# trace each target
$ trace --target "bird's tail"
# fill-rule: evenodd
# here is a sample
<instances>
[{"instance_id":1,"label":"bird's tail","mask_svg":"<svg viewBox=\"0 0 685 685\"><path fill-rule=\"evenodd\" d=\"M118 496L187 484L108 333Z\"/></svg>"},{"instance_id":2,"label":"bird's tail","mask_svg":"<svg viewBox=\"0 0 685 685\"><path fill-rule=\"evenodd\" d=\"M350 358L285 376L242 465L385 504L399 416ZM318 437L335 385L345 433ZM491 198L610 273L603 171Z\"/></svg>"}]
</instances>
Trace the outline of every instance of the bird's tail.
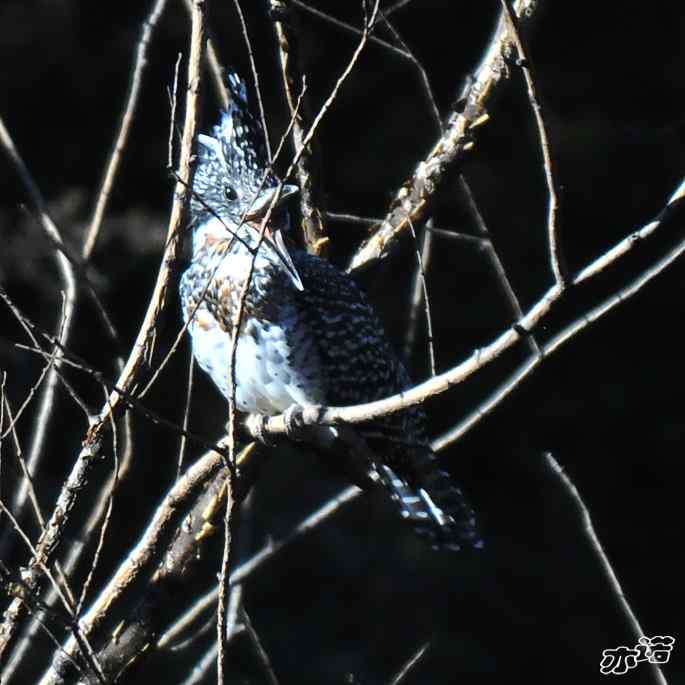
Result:
<instances>
[{"instance_id":1,"label":"bird's tail","mask_svg":"<svg viewBox=\"0 0 685 685\"><path fill-rule=\"evenodd\" d=\"M379 480L390 493L392 499L398 507L401 516L412 524L418 534L428 539L434 549L444 549L456 551L466 548L481 548L483 544L476 527L474 512L464 494L452 481L449 475L438 467L434 454L429 450L421 450L411 463L411 479L405 479L389 466L382 463L378 468Z\"/></svg>"}]
</instances>

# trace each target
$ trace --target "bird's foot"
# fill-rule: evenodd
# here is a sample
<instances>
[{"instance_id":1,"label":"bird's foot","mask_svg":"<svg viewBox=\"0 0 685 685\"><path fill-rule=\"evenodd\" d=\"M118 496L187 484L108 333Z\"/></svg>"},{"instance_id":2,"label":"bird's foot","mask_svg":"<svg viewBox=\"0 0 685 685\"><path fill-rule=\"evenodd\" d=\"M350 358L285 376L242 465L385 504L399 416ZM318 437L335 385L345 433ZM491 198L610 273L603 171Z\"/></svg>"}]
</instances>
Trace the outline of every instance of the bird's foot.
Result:
<instances>
[{"instance_id":1,"label":"bird's foot","mask_svg":"<svg viewBox=\"0 0 685 685\"><path fill-rule=\"evenodd\" d=\"M265 446L273 446L274 442L270 438L265 429L265 424L269 417L265 415L257 413L251 413L247 415L244 423L247 430L254 439Z\"/></svg>"},{"instance_id":2,"label":"bird's foot","mask_svg":"<svg viewBox=\"0 0 685 685\"><path fill-rule=\"evenodd\" d=\"M302 430L304 426L303 411L303 407L297 404L293 404L287 408L283 415L286 435L291 439L296 439L301 436Z\"/></svg>"}]
</instances>

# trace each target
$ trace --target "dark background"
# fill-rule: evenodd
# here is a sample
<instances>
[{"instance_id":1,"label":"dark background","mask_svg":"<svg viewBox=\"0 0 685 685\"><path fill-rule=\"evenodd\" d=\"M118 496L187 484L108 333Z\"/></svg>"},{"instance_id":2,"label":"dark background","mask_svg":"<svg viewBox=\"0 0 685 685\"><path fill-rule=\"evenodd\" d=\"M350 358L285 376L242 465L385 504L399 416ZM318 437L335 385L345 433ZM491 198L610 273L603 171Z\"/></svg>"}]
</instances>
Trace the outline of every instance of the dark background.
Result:
<instances>
[{"instance_id":1,"label":"dark background","mask_svg":"<svg viewBox=\"0 0 685 685\"><path fill-rule=\"evenodd\" d=\"M432 640L430 649L407 683L600 682L601 650L635 642L582 531L573 503L544 465L542 451L551 450L581 491L628 598L648 635L671 634L678 640L666 673L674 683L684 680L682 463L683 425L683 263L679 263L544 363L534 377L442 458L475 503L486 546L481 553L442 556L430 552L394 519L392 509L379 494L357 501L252 577L246 586L246 604L282 683L385 683L422 641ZM683 175L685 5L629 0L619 3L544 3L527 35L561 183L564 247L572 269L580 267L657 214ZM0 7L0 111L68 242L79 246L118 121L146 3L5 2ZM187 16L180 2L171 2L154 38L137 118L94 258L97 286L126 345L137 333L157 271L172 193L166 166L169 111L166 93L178 51L187 52ZM328 209L381 217L395 191L437 137L417 74L410 64L370 44L320 130ZM521 74L514 67L462 168L469 181L525 310L552 284L545 249L545 191L536 136ZM444 370L493 338L512 321L482 253L470 245L437 236L429 276L439 370ZM428 72L441 112L445 114L490 36L499 2L414 0L391 18ZM20 205L27 199L9 163L0 162L0 276L7 291L32 319L52 330L59 303L53 259L39 228ZM310 455L270 461L239 535L244 554L287 530L340 486ZM177 436L136 418L137 456L132 478L119 492L102 581L134 540L174 476ZM356 45L356 38L303 14L303 48L313 109L323 102ZM399 252L361 277L399 349L403 341L415 257L406 237ZM569 298L545 324L543 337L622 285L681 236L682 212L617 268ZM63 394L38 482L40 499L49 511L87 425ZM455 423L525 357L522 345L475 378L428 404L434 435ZM261 3L245 6L273 136L286 125L271 24ZM32 356L13 345L24 336L4 308L0 313L0 367L7 370L7 393L16 407L41 368ZM82 297L71 348L111 377L113 352L86 297ZM247 76L249 65L232 3L213 3L211 25L222 59ZM187 348L175 357L147 402L156 411L176 421L182 416ZM226 421L223 401L204 378L196 378L192 428L213 441ZM453 177L436 197L435 224L460 231L476 232ZM179 681L199 652L191 650L173 658L151 659L126 682ZM364 227L331 223L332 259L341 266L364 235ZM239 682L262 683L254 656L243 636L229 650ZM319 6L356 25L362 21L359 3L337 1ZM181 325L174 296L157 347L165 351ZM415 380L427 374L425 339L420 339L410 365ZM203 129L216 119L216 101L207 81ZM86 380L74 380L96 408L102 400L99 390ZM644 663L621 679L632 685L652 678ZM35 644L36 661L52 649L46 637ZM20 433L27 441L32 422L23 420ZM207 578L219 567L210 558Z\"/></svg>"}]
</instances>

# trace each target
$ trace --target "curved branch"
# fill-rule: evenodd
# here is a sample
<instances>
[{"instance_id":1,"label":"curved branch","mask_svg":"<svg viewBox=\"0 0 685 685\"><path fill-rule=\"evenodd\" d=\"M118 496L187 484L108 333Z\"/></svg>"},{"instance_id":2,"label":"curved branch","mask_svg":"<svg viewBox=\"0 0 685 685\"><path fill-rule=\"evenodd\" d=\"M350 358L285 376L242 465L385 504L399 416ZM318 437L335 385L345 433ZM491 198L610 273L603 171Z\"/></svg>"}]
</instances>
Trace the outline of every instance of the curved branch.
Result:
<instances>
[{"instance_id":1,"label":"curved branch","mask_svg":"<svg viewBox=\"0 0 685 685\"><path fill-rule=\"evenodd\" d=\"M466 360L446 371L418 385L390 397L364 404L346 407L331 407L311 406L302 408L301 412L293 417L301 426L349 423L360 423L378 418L420 403L432 396L439 394L464 381L475 372L496 359L535 328L567 290L557 282L546 292L511 329L505 331L486 347L475 350ZM665 207L653 221L620 242L580 271L573 281L574 286L588 280L615 262L635 245L638 240L653 234L683 201L685 197L685 181L684 179L670 197ZM287 434L293 428L283 415L264 417L259 427L265 434ZM668 266L680 255L682 244L678 244L665 263L658 262L653 268L658 270L644 281L640 280L640 287L655 275ZM617 302L610 298L608 309L626 297L622 290L614 296ZM587 316L592 316L584 325L600 317L606 310L603 305L595 318L592 310ZM543 354L551 343L542 347ZM254 424L248 424L248 429L256 428Z\"/></svg>"}]
</instances>

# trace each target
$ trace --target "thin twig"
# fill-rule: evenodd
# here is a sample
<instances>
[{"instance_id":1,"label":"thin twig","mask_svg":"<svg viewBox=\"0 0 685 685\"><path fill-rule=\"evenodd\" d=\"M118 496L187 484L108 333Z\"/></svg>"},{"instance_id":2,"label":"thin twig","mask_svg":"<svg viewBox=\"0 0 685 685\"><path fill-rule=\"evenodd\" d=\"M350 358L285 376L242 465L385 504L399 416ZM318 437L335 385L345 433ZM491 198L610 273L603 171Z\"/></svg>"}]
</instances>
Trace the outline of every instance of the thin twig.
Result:
<instances>
[{"instance_id":1,"label":"thin twig","mask_svg":"<svg viewBox=\"0 0 685 685\"><path fill-rule=\"evenodd\" d=\"M234 502L234 498L228 494L224 509L224 518L223 545L218 597L217 602L217 681L218 685L224 685L227 681L227 667L225 649L227 641L226 618L229 590L230 555L232 538L231 531L231 518ZM228 414L234 418L229 418L229 459L232 464L235 457L235 445L234 441L235 429L235 404L233 410ZM227 469L227 480L230 488L231 473Z\"/></svg>"},{"instance_id":2,"label":"thin twig","mask_svg":"<svg viewBox=\"0 0 685 685\"><path fill-rule=\"evenodd\" d=\"M212 667L216 662L218 647L214 641L193 668L187 678L182 681L181 685L199 685L206 682L206 677Z\"/></svg>"},{"instance_id":3,"label":"thin twig","mask_svg":"<svg viewBox=\"0 0 685 685\"><path fill-rule=\"evenodd\" d=\"M312 15L324 20L334 26L352 34L359 36L363 35L363 30L356 27L299 0L291 0L292 4ZM411 56L407 53L393 45L374 35L369 37L369 42L383 47L391 52L400 56L411 61Z\"/></svg>"},{"instance_id":4,"label":"thin twig","mask_svg":"<svg viewBox=\"0 0 685 685\"><path fill-rule=\"evenodd\" d=\"M342 508L342 506L356 499L361 495L362 491L355 486L349 486L327 501L315 511L304 519L288 534L277 540L270 540L263 548L247 561L242 563L232 572L230 580L231 585L244 582L246 578L286 547L303 535L314 529Z\"/></svg>"},{"instance_id":5,"label":"thin twig","mask_svg":"<svg viewBox=\"0 0 685 685\"><path fill-rule=\"evenodd\" d=\"M293 119L292 136L295 152L300 154L295 171L300 190L299 194L304 242L308 252L318 255L325 255L329 240L326 234L323 219L323 209L322 170L312 141L304 146L305 131L311 116L306 98L299 105L295 96L295 84L305 82L298 48L297 25L297 15L291 11L288 0L269 0L271 16L275 17L274 26L278 46L284 90L290 114Z\"/></svg>"},{"instance_id":6,"label":"thin twig","mask_svg":"<svg viewBox=\"0 0 685 685\"><path fill-rule=\"evenodd\" d=\"M488 242L487 239L471 235L433 226L426 226L429 232L451 240L469 243L480 248L485 248Z\"/></svg>"},{"instance_id":7,"label":"thin twig","mask_svg":"<svg viewBox=\"0 0 685 685\"><path fill-rule=\"evenodd\" d=\"M204 614L215 606L217 597L217 591L214 586L211 591L205 594L193 603L193 605L188 609L169 626L159 638L157 642L157 648L161 650L166 649L172 649L172 646L180 636L197 622Z\"/></svg>"},{"instance_id":8,"label":"thin twig","mask_svg":"<svg viewBox=\"0 0 685 685\"><path fill-rule=\"evenodd\" d=\"M399 0L395 4L389 7L385 11L386 15L389 16L393 13L409 4L412 0Z\"/></svg>"},{"instance_id":9,"label":"thin twig","mask_svg":"<svg viewBox=\"0 0 685 685\"><path fill-rule=\"evenodd\" d=\"M409 315L407 323L407 330L405 338L404 353L405 360L409 361L413 352L415 343L418 325L419 317L421 311L420 306L423 299L423 291L421 281L421 272L418 267L414 272L413 283L411 293ZM420 252L417 250L421 268L423 272L427 271L431 255L432 237L432 232L427 229L432 220L428 219L421 236L421 243Z\"/></svg>"},{"instance_id":10,"label":"thin twig","mask_svg":"<svg viewBox=\"0 0 685 685\"><path fill-rule=\"evenodd\" d=\"M230 494L226 500L224 515L224 542L222 556L217 604L217 685L224 685L227 677L227 667L225 653L225 645L226 631L225 622L229 588L229 568L231 544L230 522L234 501ZM235 370L238 336L234 334L230 339L228 355L229 368L228 379L228 431L227 435L228 457L222 455L227 473L228 484L230 489L231 470L235 464L236 401L235 397L236 389ZM237 307L232 319L232 331L241 330L246 299L251 283L257 255L266 234L266 228L276 205L280 198L285 178L278 185L260 225L257 249L252 253L247 273L241 285ZM253 203L268 176L265 172L259 187L253 195ZM280 154L287 132L282 137L276 155ZM297 162L298 154L289 167L288 175L294 166ZM294 123L297 113L297 108L291 118L290 128ZM204 297L214 275L213 273L208 279ZM305 89L304 84L300 100L301 104ZM187 320L190 321L195 312L193 311ZM244 215L240 220L239 225L246 219Z\"/></svg>"},{"instance_id":11,"label":"thin twig","mask_svg":"<svg viewBox=\"0 0 685 685\"><path fill-rule=\"evenodd\" d=\"M628 601L618 578L597 535L588 509L573 482L553 456L551 452L546 452L543 456L549 468L560 481L573 501L580 515L582 522L582 529L599 561L613 594L621 608L623 614L630 626L636 642L646 634ZM648 661L656 682L660 685L667 685L667 681L659 665L659 664Z\"/></svg>"},{"instance_id":12,"label":"thin twig","mask_svg":"<svg viewBox=\"0 0 685 685\"><path fill-rule=\"evenodd\" d=\"M421 250L418 246L418 242L413 223L410 222L410 229L414 243L417 261L408 329L405 351L405 358L409 359L414 342L420 302L423 302L426 321L428 353L431 376L436 376L436 363L431 311L426 280L426 274L430 252L431 236L430 231L424 230Z\"/></svg>"},{"instance_id":13,"label":"thin twig","mask_svg":"<svg viewBox=\"0 0 685 685\"><path fill-rule=\"evenodd\" d=\"M393 678L389 685L399 685L415 667L423 657L430 646L431 642L429 640L421 646L419 648L407 661Z\"/></svg>"},{"instance_id":14,"label":"thin twig","mask_svg":"<svg viewBox=\"0 0 685 685\"><path fill-rule=\"evenodd\" d=\"M32 477L28 469L17 433L15 425L16 419L13 415L9 401L4 392L5 374L3 374L2 412L4 417L5 411L14 446L14 451L21 470L23 479L25 480L28 494L36 520L42 530L45 525L45 519L37 497ZM2 436L0 436L0 446L2 443ZM2 421L0 421L0 428L2 425Z\"/></svg>"},{"instance_id":15,"label":"thin twig","mask_svg":"<svg viewBox=\"0 0 685 685\"><path fill-rule=\"evenodd\" d=\"M447 238L471 243L480 247L488 241L480 237L462 233L447 229L437 227L427 222L426 227L428 231ZM375 217L369 217L352 214L327 211L326 218L338 221L363 225L367 226L371 224L380 223L382 219Z\"/></svg>"},{"instance_id":16,"label":"thin twig","mask_svg":"<svg viewBox=\"0 0 685 685\"><path fill-rule=\"evenodd\" d=\"M179 71L183 53L179 52L177 58L174 69L173 87L170 96L170 117L169 134L167 146L168 152L167 162L168 168L173 168L173 147L174 133L176 129L176 114Z\"/></svg>"},{"instance_id":17,"label":"thin twig","mask_svg":"<svg viewBox=\"0 0 685 685\"><path fill-rule=\"evenodd\" d=\"M140 94L144 72L148 64L147 52L158 22L165 8L166 0L155 0L152 8L142 24L141 33L136 49L136 55L130 78L126 103L121 118L118 131L115 137L87 233L83 244L82 253L84 260L88 260L92 254L107 207L114 182L118 172L122 156L127 144L132 123L135 116Z\"/></svg>"},{"instance_id":18,"label":"thin twig","mask_svg":"<svg viewBox=\"0 0 685 685\"><path fill-rule=\"evenodd\" d=\"M266 679L271 685L279 685L279 681L275 674L271 661L264 647L260 638L253 625L248 613L243 605L241 613L241 619L251 643L259 661Z\"/></svg>"},{"instance_id":19,"label":"thin twig","mask_svg":"<svg viewBox=\"0 0 685 685\"><path fill-rule=\"evenodd\" d=\"M28 470L31 474L35 474L38 469L54 406L55 394L59 377L60 359L62 355L61 349L57 347L53 350L54 362L49 371L42 390L38 408L34 421L34 427L26 461ZM49 215L43 196L15 145L0 116L0 142L15 168L38 214L41 226L46 235L55 246L64 246L59 230ZM62 249L55 249L55 257L64 293L64 304L56 326L56 337L62 347L68 343L76 307L77 290L74 270L70 261ZM25 504L27 493L26 487L23 483L14 500L15 504L14 511L20 514Z\"/></svg>"},{"instance_id":20,"label":"thin twig","mask_svg":"<svg viewBox=\"0 0 685 685\"><path fill-rule=\"evenodd\" d=\"M501 0L501 6L508 19L509 27L518 56L519 62L526 82L529 101L535 120L538 133L543 160L543 166L548 195L547 228L551 267L556 283L563 289L567 279L567 270L560 241L560 230L558 218L558 193L548 135L541 105L536 92L535 81L533 75L533 66L527 54L520 34L519 21L511 0Z\"/></svg>"},{"instance_id":21,"label":"thin twig","mask_svg":"<svg viewBox=\"0 0 685 685\"><path fill-rule=\"evenodd\" d=\"M194 374L195 364L194 357L191 353L189 356L187 381L186 386L186 398L184 406L182 427L185 433L188 431L193 387L194 383ZM180 437L177 465L176 480L181 476L187 445L187 437L185 434Z\"/></svg>"},{"instance_id":22,"label":"thin twig","mask_svg":"<svg viewBox=\"0 0 685 685\"><path fill-rule=\"evenodd\" d=\"M512 287L501 260L494 246L490 232L479 209L472 191L465 177L461 174L458 181L461 189L465 196L478 230L485 239L482 245L491 267L504 294L515 321L519 321L524 315L518 299ZM526 336L527 343L533 353L540 354L539 348L533 334Z\"/></svg>"},{"instance_id":23,"label":"thin twig","mask_svg":"<svg viewBox=\"0 0 685 685\"><path fill-rule=\"evenodd\" d=\"M414 54L397 30L389 20L387 13L381 11L381 17L384 23L395 39L399 43L418 73L426 99L433 118L437 134L441 136L443 129L442 122L436 99L430 84L428 75L423 65Z\"/></svg>"},{"instance_id":24,"label":"thin twig","mask_svg":"<svg viewBox=\"0 0 685 685\"><path fill-rule=\"evenodd\" d=\"M380 0L376 0L370 16L365 17L364 28L360 40L347 65L337 80L329 96L321 107L303 140L301 149L297 151L294 159L285 175L284 180L291 175L293 170L297 165L301 156L313 138L321 122L337 97L342 86L347 79L354 68L371 35L371 32L376 23L379 7Z\"/></svg>"},{"instance_id":25,"label":"thin twig","mask_svg":"<svg viewBox=\"0 0 685 685\"><path fill-rule=\"evenodd\" d=\"M254 57L252 46L247 29L245 18L239 0L232 0L239 18L241 27L241 32L244 39L254 80L262 130L263 132L269 162L272 162L272 152L270 138L267 125L259 78L259 74Z\"/></svg>"},{"instance_id":26,"label":"thin twig","mask_svg":"<svg viewBox=\"0 0 685 685\"><path fill-rule=\"evenodd\" d=\"M577 285L595 276L611 265L618 259L629 252L642 241L651 236L671 214L677 210L685 198L685 179L683 179L671 195L661 212L651 221L625 238L581 270L573 280L573 284Z\"/></svg>"},{"instance_id":27,"label":"thin twig","mask_svg":"<svg viewBox=\"0 0 685 685\"><path fill-rule=\"evenodd\" d=\"M225 619L229 588L229 567L231 542L230 522L234 501L230 494L226 500L224 514L224 542L222 556L217 604L217 673L218 685L224 685L227 677L225 651ZM227 435L228 455L221 454L227 474L229 490L232 470L235 466L236 390L235 370L238 336L234 334L230 341L228 355L229 366L228 381L228 431ZM241 285L237 307L232 319L232 331L241 330L246 299L251 283L257 255L266 234L266 228L276 205L280 198L285 178L278 185L260 225L257 249L252 253L247 273ZM253 203L267 177L265 172L259 188L253 195ZM280 153L287 132L282 138L276 156ZM291 164L288 174L297 162L297 155ZM204 296L214 274L208 278ZM193 311L187 320L190 321L195 312ZM244 222L244 216L240 219L239 226ZM291 126L295 118L296 112L291 119Z\"/></svg>"}]
</instances>

